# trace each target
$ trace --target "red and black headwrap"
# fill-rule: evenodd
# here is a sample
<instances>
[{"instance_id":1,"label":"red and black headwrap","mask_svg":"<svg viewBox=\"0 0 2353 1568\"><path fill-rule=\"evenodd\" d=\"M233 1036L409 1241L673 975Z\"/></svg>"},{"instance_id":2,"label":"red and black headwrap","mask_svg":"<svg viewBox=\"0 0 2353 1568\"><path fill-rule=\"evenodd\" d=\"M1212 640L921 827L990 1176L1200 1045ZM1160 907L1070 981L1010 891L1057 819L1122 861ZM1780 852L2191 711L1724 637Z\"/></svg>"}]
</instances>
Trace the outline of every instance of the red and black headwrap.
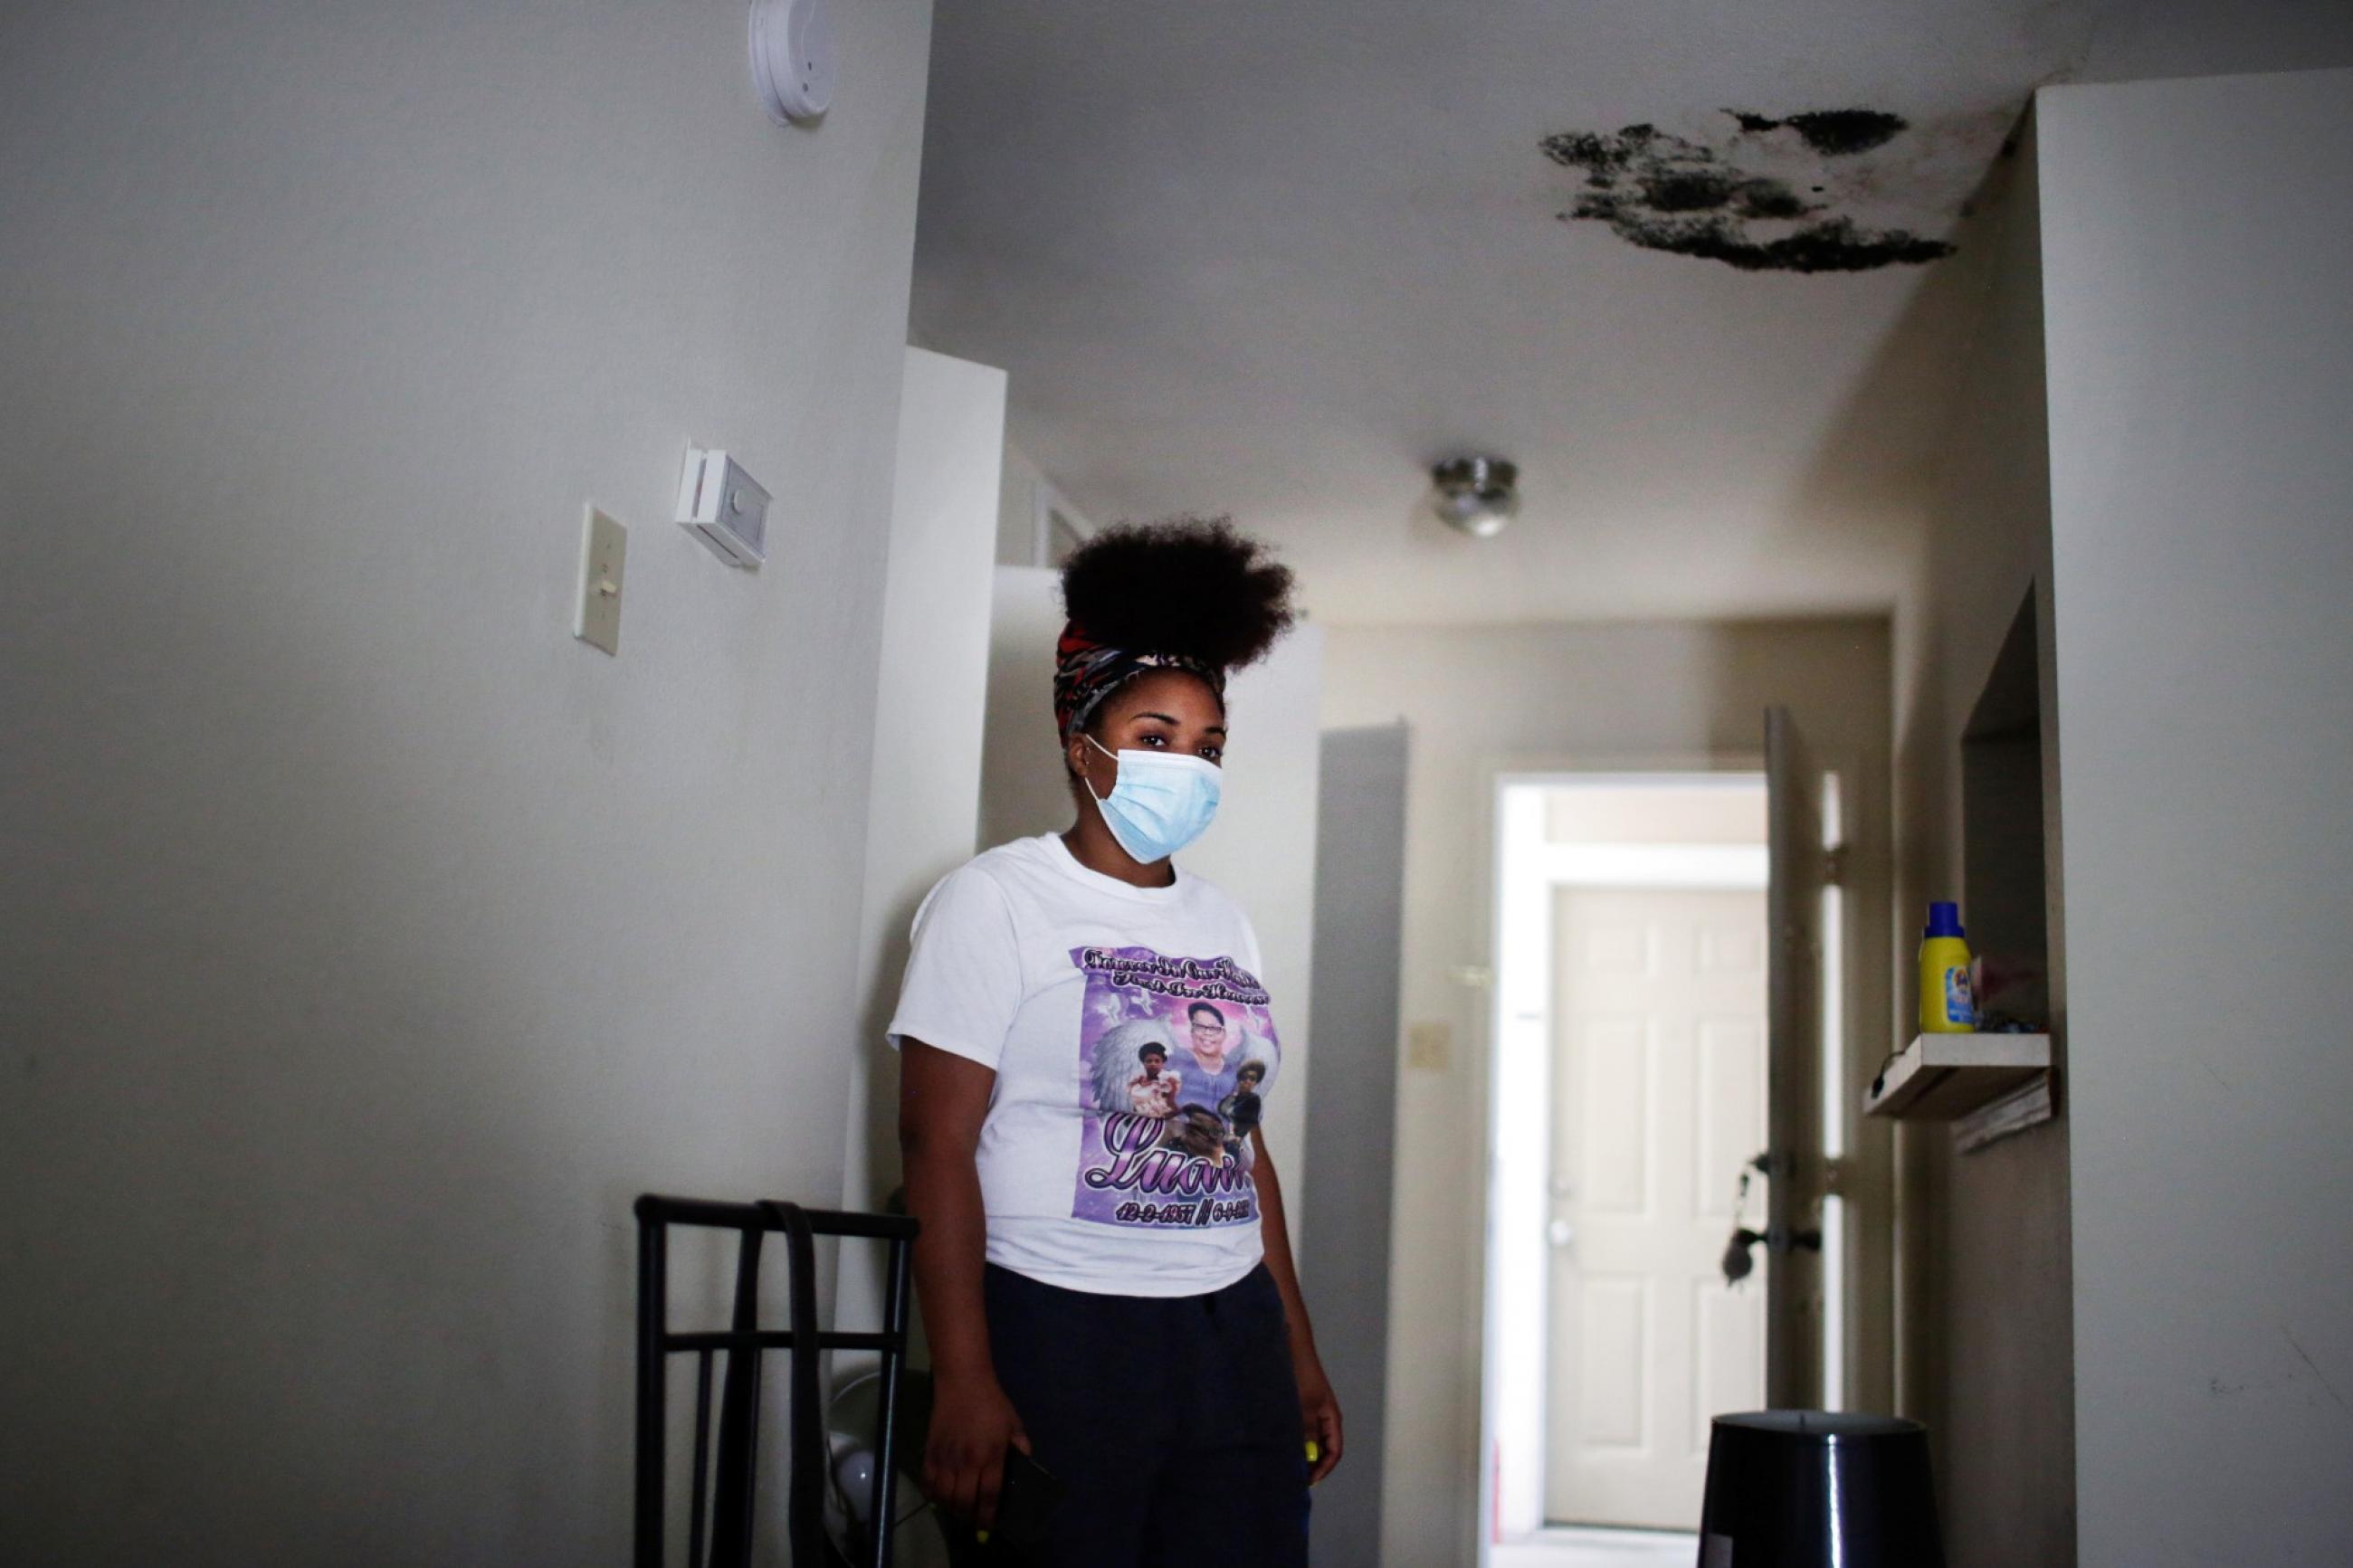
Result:
<instances>
[{"instance_id":1,"label":"red and black headwrap","mask_svg":"<svg viewBox=\"0 0 2353 1568\"><path fill-rule=\"evenodd\" d=\"M1074 552L1063 570L1062 587L1069 619L1058 642L1053 695L1058 731L1064 739L1088 722L1105 699L1131 680L1154 670L1175 669L1197 676L1222 700L1229 671L1259 659L1295 618L1288 599L1293 579L1288 569L1266 557L1262 546L1235 531L1228 521L1184 518L1145 525L1121 525L1099 532Z\"/></svg>"},{"instance_id":2,"label":"red and black headwrap","mask_svg":"<svg viewBox=\"0 0 2353 1568\"><path fill-rule=\"evenodd\" d=\"M1223 668L1186 654L1137 652L1113 647L1091 638L1075 620L1067 624L1059 638L1053 693L1058 732L1066 739L1082 726L1104 699L1132 679L1154 669L1171 668L1198 676L1222 701L1227 678Z\"/></svg>"}]
</instances>

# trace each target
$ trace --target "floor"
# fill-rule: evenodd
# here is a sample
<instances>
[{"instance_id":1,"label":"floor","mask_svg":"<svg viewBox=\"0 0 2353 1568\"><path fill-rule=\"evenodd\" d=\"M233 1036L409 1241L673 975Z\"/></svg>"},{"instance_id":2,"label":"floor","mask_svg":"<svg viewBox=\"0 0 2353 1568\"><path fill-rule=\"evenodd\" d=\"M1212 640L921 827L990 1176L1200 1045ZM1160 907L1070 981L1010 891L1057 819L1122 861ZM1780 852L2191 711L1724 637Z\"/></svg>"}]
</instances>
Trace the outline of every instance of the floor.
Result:
<instances>
[{"instance_id":1,"label":"floor","mask_svg":"<svg viewBox=\"0 0 2353 1568\"><path fill-rule=\"evenodd\" d=\"M1692 1568L1697 1554L1696 1537L1681 1532L1627 1531L1561 1526L1551 1527L1521 1542L1492 1548L1488 1559L1490 1568Z\"/></svg>"}]
</instances>

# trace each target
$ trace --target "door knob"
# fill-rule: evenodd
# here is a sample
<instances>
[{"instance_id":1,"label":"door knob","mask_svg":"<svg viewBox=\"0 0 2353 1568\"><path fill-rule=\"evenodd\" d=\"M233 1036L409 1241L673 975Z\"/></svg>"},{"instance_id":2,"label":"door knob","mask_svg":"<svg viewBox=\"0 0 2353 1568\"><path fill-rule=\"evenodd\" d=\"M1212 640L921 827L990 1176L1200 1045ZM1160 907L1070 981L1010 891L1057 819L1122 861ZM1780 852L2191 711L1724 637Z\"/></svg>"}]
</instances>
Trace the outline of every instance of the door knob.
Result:
<instances>
[{"instance_id":1,"label":"door knob","mask_svg":"<svg viewBox=\"0 0 2353 1568\"><path fill-rule=\"evenodd\" d=\"M1719 1264L1727 1284L1736 1283L1754 1271L1755 1264L1750 1249L1757 1242L1764 1242L1769 1255L1785 1255L1799 1249L1820 1250L1822 1238L1820 1228L1794 1229L1774 1226L1762 1233L1745 1226L1736 1228Z\"/></svg>"}]
</instances>

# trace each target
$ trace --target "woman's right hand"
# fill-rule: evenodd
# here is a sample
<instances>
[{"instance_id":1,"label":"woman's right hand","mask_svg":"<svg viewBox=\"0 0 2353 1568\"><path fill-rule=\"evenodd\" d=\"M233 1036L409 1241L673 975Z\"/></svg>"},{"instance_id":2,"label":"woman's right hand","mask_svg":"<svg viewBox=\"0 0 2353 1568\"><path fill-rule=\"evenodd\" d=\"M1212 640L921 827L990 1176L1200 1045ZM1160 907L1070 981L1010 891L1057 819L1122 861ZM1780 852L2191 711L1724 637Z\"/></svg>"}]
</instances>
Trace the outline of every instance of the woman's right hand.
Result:
<instances>
[{"instance_id":1,"label":"woman's right hand","mask_svg":"<svg viewBox=\"0 0 2353 1568\"><path fill-rule=\"evenodd\" d=\"M1008 1446L1030 1453L1030 1443L1011 1404L993 1375L965 1379L936 1379L922 1479L926 1496L944 1510L978 1530L993 1529L1006 1452Z\"/></svg>"}]
</instances>

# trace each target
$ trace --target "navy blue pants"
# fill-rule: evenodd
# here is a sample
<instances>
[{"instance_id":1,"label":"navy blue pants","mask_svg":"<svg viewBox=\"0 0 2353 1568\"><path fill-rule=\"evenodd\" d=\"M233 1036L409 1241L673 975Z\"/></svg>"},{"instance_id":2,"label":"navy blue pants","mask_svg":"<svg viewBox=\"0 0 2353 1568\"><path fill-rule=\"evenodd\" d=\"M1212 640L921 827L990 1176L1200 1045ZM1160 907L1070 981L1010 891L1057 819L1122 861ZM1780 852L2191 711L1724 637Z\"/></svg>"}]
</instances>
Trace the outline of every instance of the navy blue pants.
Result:
<instances>
[{"instance_id":1,"label":"navy blue pants","mask_svg":"<svg viewBox=\"0 0 2353 1568\"><path fill-rule=\"evenodd\" d=\"M1263 1264L1235 1284L1212 1294L1175 1298L1112 1296L1058 1289L992 1265L986 1270L985 1297L995 1370L1031 1442L1035 1460L1065 1486L1044 1549L1027 1560L1046 1568L1305 1568L1309 1509L1305 1442L1280 1294Z\"/></svg>"}]
</instances>

